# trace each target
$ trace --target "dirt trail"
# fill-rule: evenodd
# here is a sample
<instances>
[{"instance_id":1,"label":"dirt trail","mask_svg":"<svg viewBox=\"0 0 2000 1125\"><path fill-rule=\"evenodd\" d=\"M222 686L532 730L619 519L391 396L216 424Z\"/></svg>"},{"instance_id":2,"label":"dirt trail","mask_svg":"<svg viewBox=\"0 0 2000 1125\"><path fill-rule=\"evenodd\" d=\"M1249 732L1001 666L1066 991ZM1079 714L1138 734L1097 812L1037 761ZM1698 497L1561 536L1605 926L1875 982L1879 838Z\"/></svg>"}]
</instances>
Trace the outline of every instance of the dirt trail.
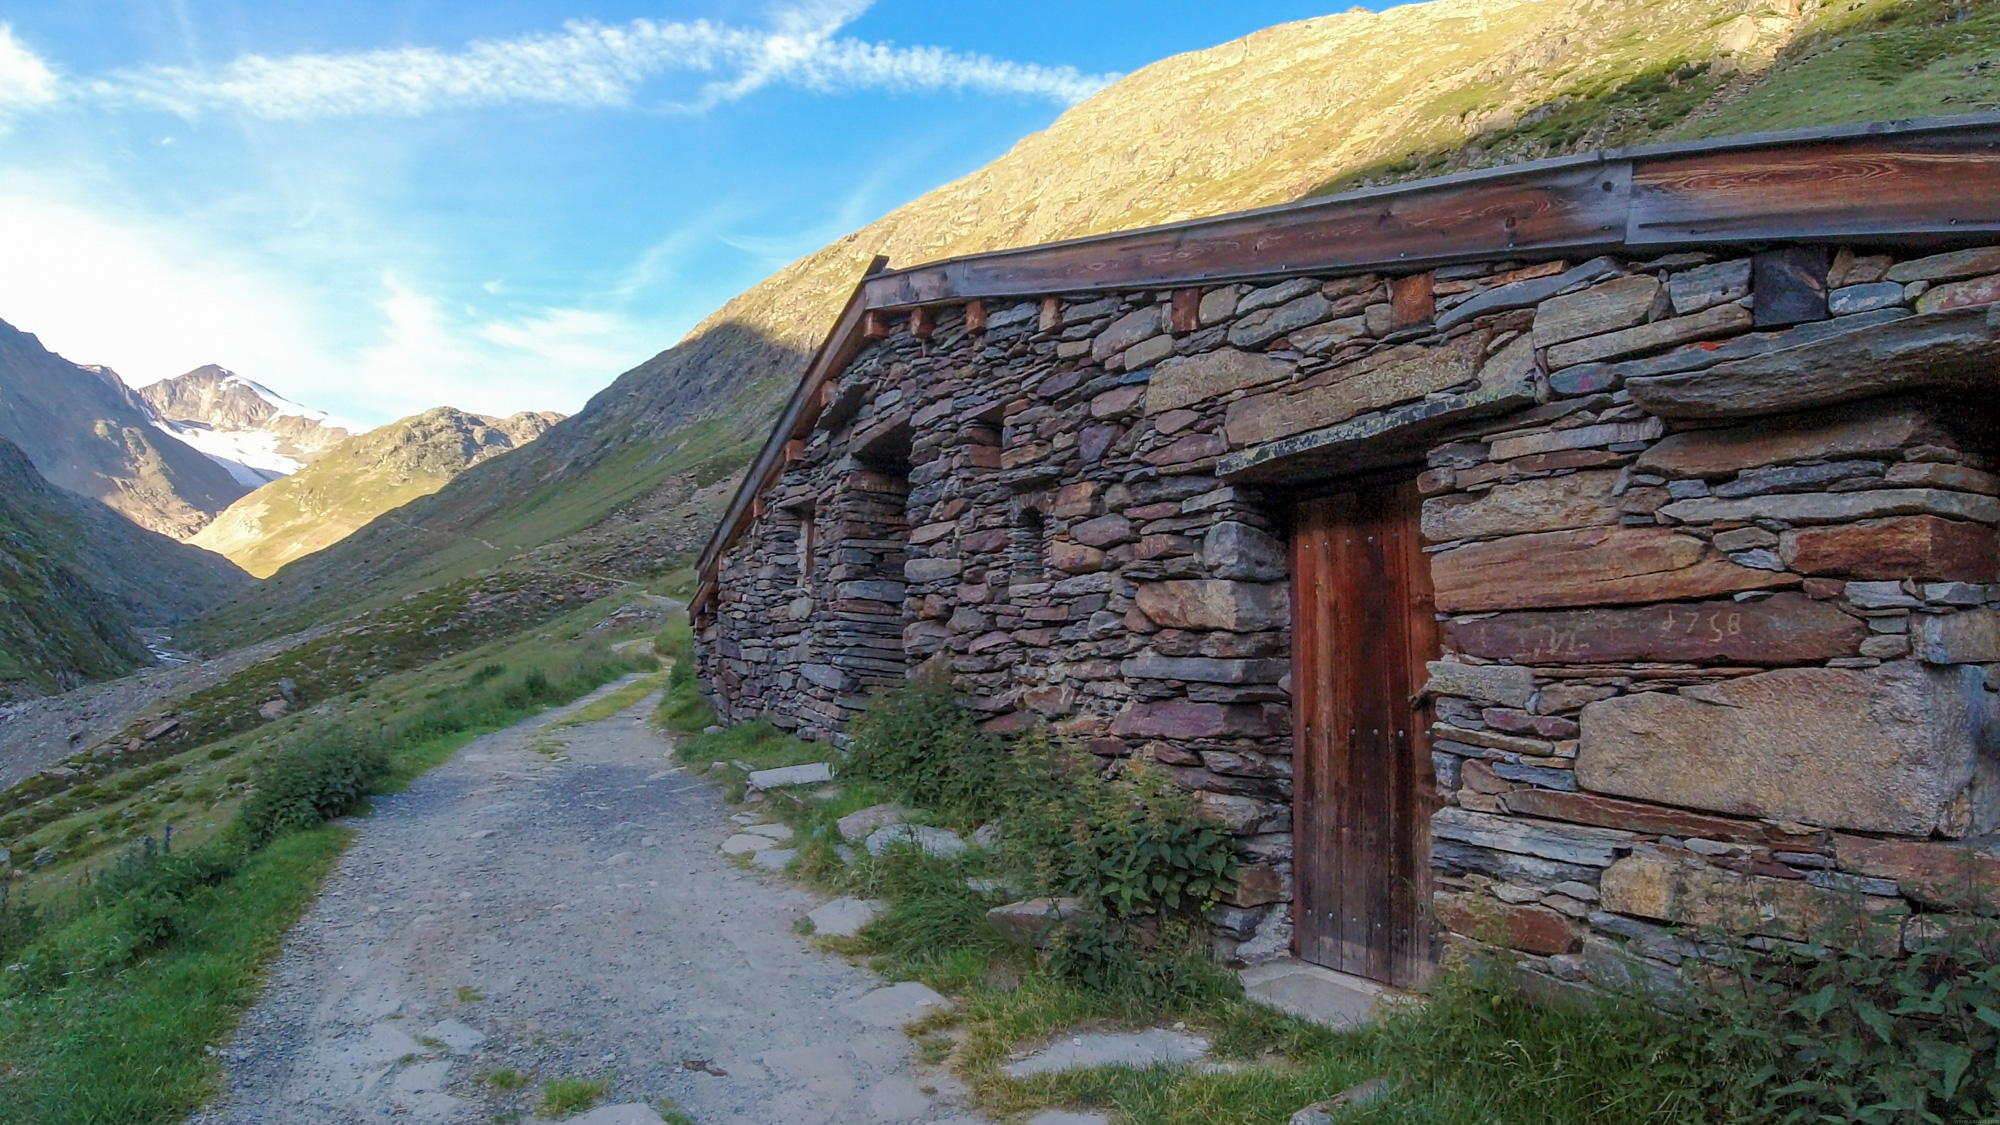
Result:
<instances>
[{"instance_id":1,"label":"dirt trail","mask_svg":"<svg viewBox=\"0 0 2000 1125\"><path fill-rule=\"evenodd\" d=\"M896 1026L863 1020L886 999L874 974L812 949L792 927L817 901L799 888L734 867L717 849L733 826L714 787L672 767L668 742L650 727L651 700L610 719L562 731L560 710L474 742L402 794L380 799L308 917L290 935L267 990L224 1051L227 1094L190 1125L485 1122L531 1105L540 1083L559 1076L607 1079L610 1104L672 1101L701 1125L919 1122L975 1125L950 1074L915 1063L912 1044ZM507 1095L480 1080L501 1067L533 1076L530 1089Z\"/></svg>"}]
</instances>

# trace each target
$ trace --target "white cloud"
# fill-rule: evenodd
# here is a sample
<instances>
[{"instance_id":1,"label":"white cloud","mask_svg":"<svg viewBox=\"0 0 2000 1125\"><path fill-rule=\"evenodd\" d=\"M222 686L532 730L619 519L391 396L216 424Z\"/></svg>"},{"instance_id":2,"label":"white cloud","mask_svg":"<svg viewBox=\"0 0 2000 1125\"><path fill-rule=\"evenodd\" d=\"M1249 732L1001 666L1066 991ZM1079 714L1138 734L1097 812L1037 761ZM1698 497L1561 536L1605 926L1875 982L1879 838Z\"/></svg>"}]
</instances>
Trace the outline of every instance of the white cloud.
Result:
<instances>
[{"instance_id":1,"label":"white cloud","mask_svg":"<svg viewBox=\"0 0 2000 1125\"><path fill-rule=\"evenodd\" d=\"M58 96L58 82L55 74L45 62L15 38L10 25L0 22L0 113L12 108L41 106L55 101Z\"/></svg>"},{"instance_id":2,"label":"white cloud","mask_svg":"<svg viewBox=\"0 0 2000 1125\"><path fill-rule=\"evenodd\" d=\"M219 68L159 67L122 72L88 83L89 98L102 104L150 106L191 117L210 109L229 108L267 119L301 119L383 114L404 115L514 103L537 103L589 108L632 106L653 80L672 74L712 76L691 100L665 103L668 109L697 113L772 85L790 85L820 93L874 88L901 91L970 91L1031 96L1070 105L1099 90L1116 76L1082 74L1074 68L1023 64L931 47L908 48L836 37L868 4L849 1L783 9L768 28L743 28L702 20L682 22L641 19L618 25L573 20L558 32L473 42L458 52L412 47L341 54L245 55Z\"/></svg>"},{"instance_id":3,"label":"white cloud","mask_svg":"<svg viewBox=\"0 0 2000 1125\"><path fill-rule=\"evenodd\" d=\"M135 386L213 362L289 387L303 357L317 354L320 337L304 302L270 276L167 224L123 220L73 204L79 184L26 184L16 177L0 186L0 246L6 246L6 267L0 273L0 316L76 362L110 365Z\"/></svg>"},{"instance_id":4,"label":"white cloud","mask_svg":"<svg viewBox=\"0 0 2000 1125\"><path fill-rule=\"evenodd\" d=\"M393 274L383 274L377 307L383 320L382 328L345 368L341 392L364 403L378 422L443 404L488 414L508 414L529 409L575 413L589 394L664 346L657 328L615 313L553 307L507 319L483 318L473 309L452 315L445 302Z\"/></svg>"},{"instance_id":5,"label":"white cloud","mask_svg":"<svg viewBox=\"0 0 2000 1125\"><path fill-rule=\"evenodd\" d=\"M74 362L109 365L134 387L216 362L298 401L371 426L442 404L503 416L524 409L576 411L592 392L671 341L658 323L610 311L563 308L533 309L503 316L464 309L386 273L375 296L332 299L271 265L228 252L226 241L189 224L154 220L72 203L66 185L39 184L15 175L0 181L0 246L6 246L6 269L0 269L0 316Z\"/></svg>"}]
</instances>

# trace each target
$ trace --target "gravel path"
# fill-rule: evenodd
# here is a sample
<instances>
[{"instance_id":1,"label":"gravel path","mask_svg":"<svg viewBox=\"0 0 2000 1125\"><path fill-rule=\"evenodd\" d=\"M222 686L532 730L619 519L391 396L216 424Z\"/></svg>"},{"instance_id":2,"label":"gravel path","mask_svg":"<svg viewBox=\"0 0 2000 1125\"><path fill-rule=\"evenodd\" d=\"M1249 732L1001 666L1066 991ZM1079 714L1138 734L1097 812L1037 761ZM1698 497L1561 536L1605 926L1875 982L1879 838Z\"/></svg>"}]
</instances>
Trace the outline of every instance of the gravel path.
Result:
<instances>
[{"instance_id":1,"label":"gravel path","mask_svg":"<svg viewBox=\"0 0 2000 1125\"><path fill-rule=\"evenodd\" d=\"M190 1125L313 1125L356 1122L486 1122L531 1109L539 1084L559 1076L606 1079L611 1103L674 1103L701 1125L920 1122L977 1125L956 1103L964 1091L948 1073L918 1064L895 1007L915 985L886 989L874 974L811 948L793 926L818 900L792 885L734 867L717 849L734 826L715 788L674 768L668 742L650 727L651 700L603 722L556 731L557 711L476 741L403 793L379 800L312 911L290 935L267 990L224 1050L227 1093ZM504 1067L532 1076L532 1087L509 1094L481 1080Z\"/></svg>"}]
</instances>

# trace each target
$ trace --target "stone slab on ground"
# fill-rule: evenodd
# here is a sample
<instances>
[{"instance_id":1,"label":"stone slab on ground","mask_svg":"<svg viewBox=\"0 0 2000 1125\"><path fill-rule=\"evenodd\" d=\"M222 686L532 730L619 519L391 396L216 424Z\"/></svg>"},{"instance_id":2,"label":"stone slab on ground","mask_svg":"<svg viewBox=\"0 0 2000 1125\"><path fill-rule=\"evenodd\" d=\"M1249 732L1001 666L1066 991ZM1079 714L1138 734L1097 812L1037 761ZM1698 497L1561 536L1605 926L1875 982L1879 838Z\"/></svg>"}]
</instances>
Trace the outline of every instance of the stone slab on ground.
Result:
<instances>
[{"instance_id":1,"label":"stone slab on ground","mask_svg":"<svg viewBox=\"0 0 2000 1125\"><path fill-rule=\"evenodd\" d=\"M581 1115L565 1119L569 1125L658 1125L662 1120L659 1113L652 1107L642 1103L629 1103L599 1107Z\"/></svg>"},{"instance_id":2,"label":"stone slab on ground","mask_svg":"<svg viewBox=\"0 0 2000 1125\"><path fill-rule=\"evenodd\" d=\"M1384 1002L1393 1000L1399 993L1376 982L1295 960L1284 960L1244 970L1239 976L1248 998L1300 1018L1338 1030L1360 1027L1373 1021Z\"/></svg>"},{"instance_id":3,"label":"stone slab on ground","mask_svg":"<svg viewBox=\"0 0 2000 1125\"><path fill-rule=\"evenodd\" d=\"M967 846L963 839L950 830L921 825L895 824L878 829L868 836L865 846L870 855L878 855L891 846L902 844L913 845L929 856L947 858L965 851Z\"/></svg>"},{"instance_id":4,"label":"stone slab on ground","mask_svg":"<svg viewBox=\"0 0 2000 1125\"><path fill-rule=\"evenodd\" d=\"M752 853L774 847L776 842L767 836L739 833L729 837L722 842L720 849L723 854L732 856Z\"/></svg>"},{"instance_id":5,"label":"stone slab on ground","mask_svg":"<svg viewBox=\"0 0 2000 1125\"><path fill-rule=\"evenodd\" d=\"M476 1049L485 1041L486 1036L476 1029L455 1019L448 1019L435 1024L423 1032L423 1038L434 1040L441 1043L454 1054L463 1054Z\"/></svg>"},{"instance_id":6,"label":"stone slab on ground","mask_svg":"<svg viewBox=\"0 0 2000 1125\"><path fill-rule=\"evenodd\" d=\"M747 834L765 836L774 840L783 841L791 839L795 833L789 825L778 823L757 823L745 826L743 832Z\"/></svg>"},{"instance_id":7,"label":"stone slab on ground","mask_svg":"<svg viewBox=\"0 0 2000 1125\"><path fill-rule=\"evenodd\" d=\"M878 829L890 825L903 823L906 812L896 803L884 803L861 809L840 818L836 823L842 838L850 842L860 843Z\"/></svg>"},{"instance_id":8,"label":"stone slab on ground","mask_svg":"<svg viewBox=\"0 0 2000 1125\"><path fill-rule=\"evenodd\" d=\"M469 1125L532 1109L538 1090L497 1091L478 1077L503 1067L540 1076L599 1076L610 1083L605 1110L672 1102L703 1125L812 1122L982 1125L951 1073L922 1065L901 1029L857 1020L842 1007L883 991L873 973L816 950L792 926L818 899L801 889L743 871L715 849L731 813L712 784L687 774L647 781L667 759L668 743L649 725L650 701L619 716L566 730L567 758L553 761L534 750L535 734L572 711L562 708L478 740L350 824L356 836L270 970L269 987L222 1050L224 1096L187 1125L341 1125L392 1120L404 1125ZM485 1037L462 1055L423 1045L419 1035L450 1045L453 1022ZM604 857L628 848L623 866L608 866ZM632 847L645 834L657 845Z\"/></svg>"},{"instance_id":9,"label":"stone slab on ground","mask_svg":"<svg viewBox=\"0 0 2000 1125\"><path fill-rule=\"evenodd\" d=\"M871 1027L899 1028L934 1011L952 1007L950 1000L919 982L907 981L874 990L842 1007L842 1011L854 1020Z\"/></svg>"},{"instance_id":10,"label":"stone slab on ground","mask_svg":"<svg viewBox=\"0 0 2000 1125\"><path fill-rule=\"evenodd\" d=\"M753 856L752 861L755 866L761 869L781 872L797 854L797 849L771 847L757 852Z\"/></svg>"},{"instance_id":11,"label":"stone slab on ground","mask_svg":"<svg viewBox=\"0 0 2000 1125\"><path fill-rule=\"evenodd\" d=\"M878 900L843 897L824 904L807 915L819 935L835 937L852 937L882 912L884 904Z\"/></svg>"},{"instance_id":12,"label":"stone slab on ground","mask_svg":"<svg viewBox=\"0 0 2000 1125\"><path fill-rule=\"evenodd\" d=\"M753 771L748 774L748 783L751 788L766 789L824 783L833 779L832 769L830 763L820 762Z\"/></svg>"},{"instance_id":13,"label":"stone slab on ground","mask_svg":"<svg viewBox=\"0 0 2000 1125\"><path fill-rule=\"evenodd\" d=\"M1107 1115L1099 1113L1052 1109L1042 1111L1027 1120L1027 1125L1110 1125L1110 1119Z\"/></svg>"},{"instance_id":14,"label":"stone slab on ground","mask_svg":"<svg viewBox=\"0 0 2000 1125\"><path fill-rule=\"evenodd\" d=\"M1177 1065L1197 1062L1205 1058L1209 1049L1209 1042L1201 1036L1167 1029L1155 1028L1139 1032L1094 1032L1069 1036L1057 1040L1045 1048L1000 1068L1008 1077L1017 1079L1039 1074L1119 1065L1142 1068L1158 1065Z\"/></svg>"}]
</instances>

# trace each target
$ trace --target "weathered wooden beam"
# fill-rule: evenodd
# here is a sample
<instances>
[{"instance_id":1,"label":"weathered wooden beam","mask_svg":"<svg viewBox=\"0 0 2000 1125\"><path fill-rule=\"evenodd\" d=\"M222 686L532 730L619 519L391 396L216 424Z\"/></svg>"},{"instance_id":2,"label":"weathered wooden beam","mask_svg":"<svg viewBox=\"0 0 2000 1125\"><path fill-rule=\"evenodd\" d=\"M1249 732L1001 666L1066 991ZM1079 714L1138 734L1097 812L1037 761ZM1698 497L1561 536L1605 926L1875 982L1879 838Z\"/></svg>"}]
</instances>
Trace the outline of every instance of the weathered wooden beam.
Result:
<instances>
[{"instance_id":1,"label":"weathered wooden beam","mask_svg":"<svg viewBox=\"0 0 2000 1125\"><path fill-rule=\"evenodd\" d=\"M864 339L873 341L887 338L892 332L892 323L888 313L875 309L869 309L864 315L861 332Z\"/></svg>"},{"instance_id":2,"label":"weathered wooden beam","mask_svg":"<svg viewBox=\"0 0 2000 1125\"><path fill-rule=\"evenodd\" d=\"M983 332L987 329L988 313L985 303L979 300L974 300L967 303L965 307L965 322L968 332Z\"/></svg>"},{"instance_id":3,"label":"weathered wooden beam","mask_svg":"<svg viewBox=\"0 0 2000 1125\"><path fill-rule=\"evenodd\" d=\"M1182 288L1174 291L1170 306L1170 331L1176 334L1191 333L1199 329L1199 309L1202 293L1201 288Z\"/></svg>"},{"instance_id":4,"label":"weathered wooden beam","mask_svg":"<svg viewBox=\"0 0 2000 1125\"><path fill-rule=\"evenodd\" d=\"M1197 222L1056 243L1025 250L993 253L902 271L870 282L870 307L901 307L967 297L1028 296L1119 288L1167 287L1201 281L1262 277L1305 272L1399 266L1411 261L1467 261L1518 253L1523 248L1571 250L1614 246L1624 234L1631 165L1588 157L1553 161L1511 174L1473 173L1429 190L1379 189Z\"/></svg>"},{"instance_id":5,"label":"weathered wooden beam","mask_svg":"<svg viewBox=\"0 0 2000 1125\"><path fill-rule=\"evenodd\" d=\"M1636 161L1625 244L1635 246L1724 241L1860 240L1920 241L1926 238L1971 238L2000 231L2000 120L1985 115L1899 127L1869 126L1810 131L1791 138L1745 138L1708 146L1684 145Z\"/></svg>"}]
</instances>

